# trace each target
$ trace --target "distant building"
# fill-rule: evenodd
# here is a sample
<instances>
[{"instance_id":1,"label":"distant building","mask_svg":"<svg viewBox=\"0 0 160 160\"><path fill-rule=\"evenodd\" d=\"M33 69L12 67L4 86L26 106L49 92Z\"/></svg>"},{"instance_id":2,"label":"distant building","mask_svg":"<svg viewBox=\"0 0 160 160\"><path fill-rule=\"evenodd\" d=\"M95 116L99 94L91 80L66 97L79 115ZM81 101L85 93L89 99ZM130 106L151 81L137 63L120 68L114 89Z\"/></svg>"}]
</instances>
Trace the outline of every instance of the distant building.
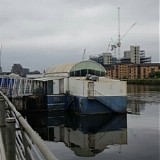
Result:
<instances>
[{"instance_id":1,"label":"distant building","mask_svg":"<svg viewBox=\"0 0 160 160\"><path fill-rule=\"evenodd\" d=\"M96 63L100 63L102 65L109 65L117 62L117 58L112 56L112 54L110 53L101 53L103 54L95 55L90 55L89 59L98 62Z\"/></svg>"},{"instance_id":2,"label":"distant building","mask_svg":"<svg viewBox=\"0 0 160 160\"><path fill-rule=\"evenodd\" d=\"M89 59L98 63L99 63L99 55L91 55L90 54Z\"/></svg>"},{"instance_id":3,"label":"distant building","mask_svg":"<svg viewBox=\"0 0 160 160\"><path fill-rule=\"evenodd\" d=\"M2 67L0 67L0 75L2 72Z\"/></svg>"},{"instance_id":4,"label":"distant building","mask_svg":"<svg viewBox=\"0 0 160 160\"><path fill-rule=\"evenodd\" d=\"M22 68L23 72L24 75L25 73L25 75L29 73L30 72L29 68Z\"/></svg>"},{"instance_id":5,"label":"distant building","mask_svg":"<svg viewBox=\"0 0 160 160\"><path fill-rule=\"evenodd\" d=\"M124 51L124 56L125 57L121 58L121 62L124 63L131 63L129 62L137 64L146 63L151 63L151 57L145 57L145 52L144 50L140 50L140 46L130 46L130 50Z\"/></svg>"},{"instance_id":6,"label":"distant building","mask_svg":"<svg viewBox=\"0 0 160 160\"><path fill-rule=\"evenodd\" d=\"M144 50L140 50L140 64L145 63L151 63L151 57L145 57L145 51Z\"/></svg>"},{"instance_id":7,"label":"distant building","mask_svg":"<svg viewBox=\"0 0 160 160\"><path fill-rule=\"evenodd\" d=\"M124 57L120 59L120 61L115 57L113 57L111 53L104 53L94 56L90 55L90 60L96 61L97 62L104 66L107 72L107 75L113 78L120 79L134 79L141 78L141 79L149 77L149 74L154 71L159 71L159 64L155 63L151 63L151 57L145 57L145 50L140 50L140 46L130 46L130 50L124 51Z\"/></svg>"},{"instance_id":8,"label":"distant building","mask_svg":"<svg viewBox=\"0 0 160 160\"><path fill-rule=\"evenodd\" d=\"M107 75L113 78L118 79L135 79L139 78L142 79L149 78L150 73L160 71L160 63L151 63L137 64L131 63L127 64L119 63L120 64L116 64L111 66L107 68L105 66L107 73Z\"/></svg>"},{"instance_id":9,"label":"distant building","mask_svg":"<svg viewBox=\"0 0 160 160\"><path fill-rule=\"evenodd\" d=\"M29 68L23 68L21 64L13 64L11 71L11 73L14 73L20 76L25 77L27 76L25 75L32 74L32 75L35 74L39 74L41 73L37 70L30 72Z\"/></svg>"},{"instance_id":10,"label":"distant building","mask_svg":"<svg viewBox=\"0 0 160 160\"><path fill-rule=\"evenodd\" d=\"M41 74L40 71L36 70L34 71L28 73L30 74Z\"/></svg>"},{"instance_id":11,"label":"distant building","mask_svg":"<svg viewBox=\"0 0 160 160\"><path fill-rule=\"evenodd\" d=\"M140 64L140 46L130 46L130 54L131 62L136 64Z\"/></svg>"},{"instance_id":12,"label":"distant building","mask_svg":"<svg viewBox=\"0 0 160 160\"><path fill-rule=\"evenodd\" d=\"M11 73L13 73L17 74L21 76L24 76L23 69L21 64L13 64L11 71Z\"/></svg>"},{"instance_id":13,"label":"distant building","mask_svg":"<svg viewBox=\"0 0 160 160\"><path fill-rule=\"evenodd\" d=\"M143 63L145 64L141 64L139 70L140 70L139 73L140 71L140 76L138 76L142 79L147 78L149 78L149 74L153 72L157 72L160 71L160 63Z\"/></svg>"},{"instance_id":14,"label":"distant building","mask_svg":"<svg viewBox=\"0 0 160 160\"><path fill-rule=\"evenodd\" d=\"M134 63L124 64L120 63L118 64L118 63L111 66L113 67L107 68L105 67L107 71L107 75L110 77L117 79L136 79L138 76L138 70L137 65L133 64Z\"/></svg>"}]
</instances>

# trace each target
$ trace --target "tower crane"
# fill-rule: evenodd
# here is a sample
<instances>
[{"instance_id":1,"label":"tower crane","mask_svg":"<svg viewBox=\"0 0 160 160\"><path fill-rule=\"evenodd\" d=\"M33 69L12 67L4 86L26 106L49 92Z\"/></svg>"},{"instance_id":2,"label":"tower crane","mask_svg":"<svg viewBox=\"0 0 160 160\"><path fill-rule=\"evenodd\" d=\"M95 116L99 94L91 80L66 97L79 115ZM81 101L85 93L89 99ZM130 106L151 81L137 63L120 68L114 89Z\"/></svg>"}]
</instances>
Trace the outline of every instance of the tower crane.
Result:
<instances>
[{"instance_id":1,"label":"tower crane","mask_svg":"<svg viewBox=\"0 0 160 160\"><path fill-rule=\"evenodd\" d=\"M133 23L129 28L122 36L118 36L118 39L115 43L111 37L112 44L111 46L111 50L116 50L117 47L118 49L118 58L120 58L120 52L121 42L126 36L129 32L137 23Z\"/></svg>"},{"instance_id":2,"label":"tower crane","mask_svg":"<svg viewBox=\"0 0 160 160\"><path fill-rule=\"evenodd\" d=\"M85 58L86 50L85 48L82 56L82 60L86 59Z\"/></svg>"},{"instance_id":3,"label":"tower crane","mask_svg":"<svg viewBox=\"0 0 160 160\"><path fill-rule=\"evenodd\" d=\"M124 35L123 33L123 37L122 35L121 40L125 38L125 37L128 33L137 23L133 23L130 27L125 33Z\"/></svg>"},{"instance_id":4,"label":"tower crane","mask_svg":"<svg viewBox=\"0 0 160 160\"><path fill-rule=\"evenodd\" d=\"M121 36L120 29L120 7L118 7L118 39L114 44L113 42L112 48L114 49L118 48L118 60L120 57L120 50L122 38L123 40L128 33L136 24L137 23L133 23L130 27L123 35L124 36Z\"/></svg>"},{"instance_id":5,"label":"tower crane","mask_svg":"<svg viewBox=\"0 0 160 160\"><path fill-rule=\"evenodd\" d=\"M1 61L2 51L2 46L1 44L0 51L0 73L2 73L2 68L1 63L2 59Z\"/></svg>"}]
</instances>

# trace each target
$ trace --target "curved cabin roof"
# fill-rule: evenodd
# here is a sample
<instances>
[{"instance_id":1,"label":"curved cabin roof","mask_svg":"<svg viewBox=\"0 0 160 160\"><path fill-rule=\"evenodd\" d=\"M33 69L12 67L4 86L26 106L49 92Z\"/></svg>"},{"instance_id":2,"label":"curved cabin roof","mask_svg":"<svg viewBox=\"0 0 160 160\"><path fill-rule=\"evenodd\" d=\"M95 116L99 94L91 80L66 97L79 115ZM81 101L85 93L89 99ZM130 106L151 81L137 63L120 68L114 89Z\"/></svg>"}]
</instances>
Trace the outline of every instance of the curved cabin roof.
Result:
<instances>
[{"instance_id":1,"label":"curved cabin roof","mask_svg":"<svg viewBox=\"0 0 160 160\"><path fill-rule=\"evenodd\" d=\"M59 65L52 67L51 67L46 70L46 74L50 74L59 73L69 73L70 69L77 63L68 63L70 64L65 64Z\"/></svg>"},{"instance_id":2,"label":"curved cabin roof","mask_svg":"<svg viewBox=\"0 0 160 160\"><path fill-rule=\"evenodd\" d=\"M46 70L46 74L53 74L68 73L69 76L86 76L86 74L93 74L99 76L104 76L106 75L106 71L104 67L100 64L94 61L89 60L85 60L87 61L84 61L73 63L58 65L54 67L49 68Z\"/></svg>"}]
</instances>

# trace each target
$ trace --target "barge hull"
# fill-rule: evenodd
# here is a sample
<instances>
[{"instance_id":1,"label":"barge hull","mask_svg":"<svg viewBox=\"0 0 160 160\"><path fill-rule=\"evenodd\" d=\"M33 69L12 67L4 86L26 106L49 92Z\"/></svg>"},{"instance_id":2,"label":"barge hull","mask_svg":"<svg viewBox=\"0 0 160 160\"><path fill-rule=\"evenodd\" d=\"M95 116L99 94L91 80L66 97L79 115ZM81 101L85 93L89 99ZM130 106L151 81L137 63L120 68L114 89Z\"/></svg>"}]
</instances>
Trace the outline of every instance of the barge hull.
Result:
<instances>
[{"instance_id":1,"label":"barge hull","mask_svg":"<svg viewBox=\"0 0 160 160\"><path fill-rule=\"evenodd\" d=\"M68 108L72 111L81 114L102 114L115 112L122 113L126 113L126 102L127 100L125 96L120 96L100 97L92 99L88 99L87 97L83 97L77 96L76 95L75 100L71 106Z\"/></svg>"}]
</instances>

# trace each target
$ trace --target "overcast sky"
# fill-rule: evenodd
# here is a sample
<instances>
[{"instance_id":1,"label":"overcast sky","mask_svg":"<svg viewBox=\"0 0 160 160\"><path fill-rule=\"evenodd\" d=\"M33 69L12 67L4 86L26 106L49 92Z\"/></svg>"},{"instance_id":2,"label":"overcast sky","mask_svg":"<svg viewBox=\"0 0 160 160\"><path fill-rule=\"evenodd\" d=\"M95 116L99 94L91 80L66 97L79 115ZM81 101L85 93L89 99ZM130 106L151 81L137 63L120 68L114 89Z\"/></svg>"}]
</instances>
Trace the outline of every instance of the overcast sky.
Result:
<instances>
[{"instance_id":1,"label":"overcast sky","mask_svg":"<svg viewBox=\"0 0 160 160\"><path fill-rule=\"evenodd\" d=\"M2 56L2 67L3 71L10 71L13 64L18 63L22 64L23 67L30 68L30 70L35 70L37 69L41 71L51 66L58 64L80 61L82 58L84 48L86 48L86 53L85 57L87 60L89 55L98 54L106 52L111 38L116 42L118 35L118 6L120 6L120 16L121 21L120 25L121 31L121 37L125 34L132 24L137 23L128 33L122 41L121 52L121 56L123 56L123 50L129 50L130 45L140 45L141 49L146 51L146 56L151 56L153 62L159 62L159 0L0 0L0 44L3 45Z\"/></svg>"}]
</instances>

